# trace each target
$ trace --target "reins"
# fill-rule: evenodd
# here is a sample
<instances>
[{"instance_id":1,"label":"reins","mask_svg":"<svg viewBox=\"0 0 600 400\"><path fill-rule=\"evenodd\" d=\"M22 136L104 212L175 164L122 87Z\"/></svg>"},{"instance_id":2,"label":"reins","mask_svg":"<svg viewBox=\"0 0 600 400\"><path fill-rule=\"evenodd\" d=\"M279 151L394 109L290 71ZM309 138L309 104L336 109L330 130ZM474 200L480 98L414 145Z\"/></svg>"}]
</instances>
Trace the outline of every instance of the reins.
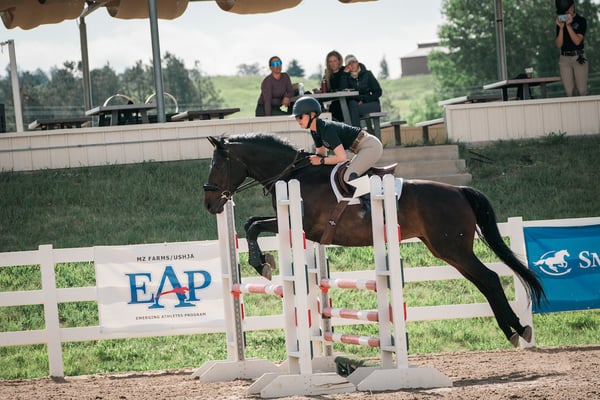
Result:
<instances>
[{"instance_id":1,"label":"reins","mask_svg":"<svg viewBox=\"0 0 600 400\"><path fill-rule=\"evenodd\" d=\"M297 166L296 163L309 158L308 156L300 158L301 151L296 151L294 158L291 163L284 168L281 172L274 176L261 181L254 178L242 184L237 188L232 190L228 181L227 189L226 189L221 192L221 196L228 200L232 198L235 193L238 193L251 188L257 185L263 185L263 191L265 196L273 190L273 187L277 181L282 179L291 173L291 172L299 170L309 165ZM230 180L231 172L231 159L233 158L244 166L249 171L247 164L238 157L233 157L227 150L227 179ZM220 189L216 184L205 183L203 187L205 191L217 191Z\"/></svg>"}]
</instances>

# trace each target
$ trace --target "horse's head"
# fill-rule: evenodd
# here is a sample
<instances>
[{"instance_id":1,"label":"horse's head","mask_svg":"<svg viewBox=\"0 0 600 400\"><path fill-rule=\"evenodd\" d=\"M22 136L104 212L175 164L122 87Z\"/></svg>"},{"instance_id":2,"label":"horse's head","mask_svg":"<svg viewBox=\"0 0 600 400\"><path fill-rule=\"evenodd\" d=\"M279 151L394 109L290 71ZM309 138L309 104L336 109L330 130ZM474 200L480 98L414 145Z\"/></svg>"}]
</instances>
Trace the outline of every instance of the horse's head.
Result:
<instances>
[{"instance_id":1,"label":"horse's head","mask_svg":"<svg viewBox=\"0 0 600 400\"><path fill-rule=\"evenodd\" d=\"M248 174L245 165L236 158L231 156L228 139L224 138L217 139L213 137L208 137L209 142L214 146L212 161L207 183L204 184L204 204L208 211L213 214L222 213L224 205L246 178Z\"/></svg>"}]
</instances>

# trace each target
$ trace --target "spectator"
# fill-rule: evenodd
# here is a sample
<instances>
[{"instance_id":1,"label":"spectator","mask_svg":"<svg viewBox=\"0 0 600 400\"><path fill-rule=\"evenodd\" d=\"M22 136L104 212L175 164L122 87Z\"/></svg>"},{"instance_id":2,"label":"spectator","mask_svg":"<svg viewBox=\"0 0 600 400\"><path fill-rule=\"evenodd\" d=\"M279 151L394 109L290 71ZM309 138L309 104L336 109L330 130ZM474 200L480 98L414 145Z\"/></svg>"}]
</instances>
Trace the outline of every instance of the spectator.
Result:
<instances>
[{"instance_id":1,"label":"spectator","mask_svg":"<svg viewBox=\"0 0 600 400\"><path fill-rule=\"evenodd\" d=\"M290 77L287 73L282 72L282 62L279 57L274 56L269 59L269 66L271 73L262 81L261 88L261 93L258 100L255 112L255 116L291 115L290 100L294 93Z\"/></svg>"},{"instance_id":2,"label":"spectator","mask_svg":"<svg viewBox=\"0 0 600 400\"><path fill-rule=\"evenodd\" d=\"M342 78L346 81L342 56L338 51L334 50L328 53L326 57L326 67L323 79L325 79L327 87L327 91L332 92L337 91L342 89ZM343 121L343 114L339 100L333 100L329 106L329 112L331 112L333 120L338 121Z\"/></svg>"},{"instance_id":3,"label":"spectator","mask_svg":"<svg viewBox=\"0 0 600 400\"><path fill-rule=\"evenodd\" d=\"M381 111L381 107L379 99L382 94L382 89L372 72L365 67L364 64L358 62L357 58L354 55L350 54L345 57L345 66L344 71L348 73L346 79L341 78L347 82L342 82L342 87L351 89L359 92L358 98L349 99L348 102L352 125L360 127L360 117L368 113Z\"/></svg>"},{"instance_id":4,"label":"spectator","mask_svg":"<svg viewBox=\"0 0 600 400\"><path fill-rule=\"evenodd\" d=\"M587 94L588 71L589 67L585 56L584 45L584 37L586 32L587 24L586 19L575 12L574 0L556 0L556 10L558 15L556 19L556 34L555 41L556 45L561 51L559 61L561 79L567 96L575 96L575 87L579 95L583 96Z\"/></svg>"}]
</instances>

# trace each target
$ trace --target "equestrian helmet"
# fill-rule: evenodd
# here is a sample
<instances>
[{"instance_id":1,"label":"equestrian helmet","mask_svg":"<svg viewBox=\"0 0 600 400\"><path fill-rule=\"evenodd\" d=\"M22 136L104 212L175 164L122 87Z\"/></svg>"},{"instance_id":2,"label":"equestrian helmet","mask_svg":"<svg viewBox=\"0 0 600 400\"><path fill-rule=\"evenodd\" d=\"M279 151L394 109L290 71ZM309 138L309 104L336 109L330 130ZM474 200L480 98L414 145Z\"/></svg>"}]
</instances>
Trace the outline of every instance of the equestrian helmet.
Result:
<instances>
[{"instance_id":1,"label":"equestrian helmet","mask_svg":"<svg viewBox=\"0 0 600 400\"><path fill-rule=\"evenodd\" d=\"M308 96L303 96L294 103L293 110L292 114L296 117L313 112L315 112L316 116L320 115L322 111L320 105L318 101L312 97Z\"/></svg>"}]
</instances>

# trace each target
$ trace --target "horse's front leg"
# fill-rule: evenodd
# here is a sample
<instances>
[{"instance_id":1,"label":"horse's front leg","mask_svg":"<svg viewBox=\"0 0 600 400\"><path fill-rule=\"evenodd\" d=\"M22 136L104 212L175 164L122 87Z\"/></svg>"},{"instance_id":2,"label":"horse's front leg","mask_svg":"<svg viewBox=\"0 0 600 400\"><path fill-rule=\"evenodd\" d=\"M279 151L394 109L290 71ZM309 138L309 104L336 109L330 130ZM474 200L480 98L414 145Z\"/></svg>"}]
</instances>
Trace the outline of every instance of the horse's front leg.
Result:
<instances>
[{"instance_id":1,"label":"horse's front leg","mask_svg":"<svg viewBox=\"0 0 600 400\"><path fill-rule=\"evenodd\" d=\"M248 258L249 264L253 266L259 275L271 280L272 276L272 272L276 267L275 258L270 254L266 254L262 253L257 240L259 235L264 232L278 233L277 217L252 217L247 220L244 226L246 234L246 238L248 245Z\"/></svg>"}]
</instances>

